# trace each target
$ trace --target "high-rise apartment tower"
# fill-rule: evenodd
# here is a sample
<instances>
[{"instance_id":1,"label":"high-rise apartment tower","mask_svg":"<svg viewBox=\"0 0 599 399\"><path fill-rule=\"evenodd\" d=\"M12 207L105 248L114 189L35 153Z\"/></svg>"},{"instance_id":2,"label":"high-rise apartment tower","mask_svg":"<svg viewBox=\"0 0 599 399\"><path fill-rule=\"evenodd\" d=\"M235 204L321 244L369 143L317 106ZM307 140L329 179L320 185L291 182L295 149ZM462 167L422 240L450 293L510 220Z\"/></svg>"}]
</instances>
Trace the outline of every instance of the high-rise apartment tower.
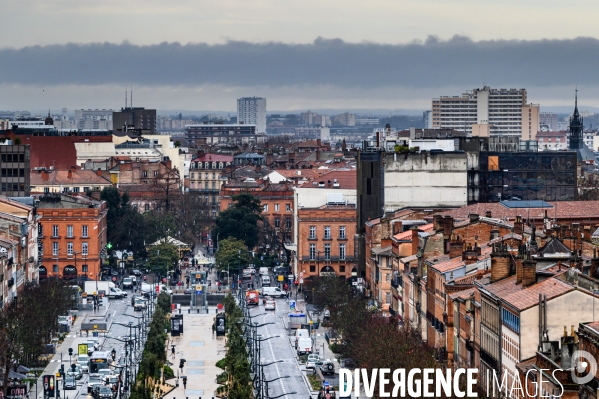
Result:
<instances>
[{"instance_id":1,"label":"high-rise apartment tower","mask_svg":"<svg viewBox=\"0 0 599 399\"><path fill-rule=\"evenodd\" d=\"M237 123L249 124L256 125L256 133L266 133L266 99L259 97L244 97L237 100Z\"/></svg>"}]
</instances>

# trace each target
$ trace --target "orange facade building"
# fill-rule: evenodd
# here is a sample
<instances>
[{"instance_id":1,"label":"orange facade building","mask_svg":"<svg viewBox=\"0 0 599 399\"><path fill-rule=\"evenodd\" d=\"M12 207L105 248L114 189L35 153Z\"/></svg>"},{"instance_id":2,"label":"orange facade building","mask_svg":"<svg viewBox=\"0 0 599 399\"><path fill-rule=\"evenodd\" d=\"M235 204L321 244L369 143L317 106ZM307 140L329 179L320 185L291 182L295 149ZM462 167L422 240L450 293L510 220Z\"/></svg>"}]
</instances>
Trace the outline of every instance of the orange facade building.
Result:
<instances>
[{"instance_id":1,"label":"orange facade building","mask_svg":"<svg viewBox=\"0 0 599 399\"><path fill-rule=\"evenodd\" d=\"M304 279L314 276L334 275L349 278L357 276L354 253L354 238L356 227L356 205L326 205L316 208L304 208L298 209L298 271Z\"/></svg>"},{"instance_id":2,"label":"orange facade building","mask_svg":"<svg viewBox=\"0 0 599 399\"><path fill-rule=\"evenodd\" d=\"M107 244L107 209L105 203L82 196L75 196L63 194L50 194L39 197L38 213L41 217L39 232L42 243L43 253L39 255L42 259L42 265L39 269L39 279L55 277L74 282L99 279L101 267L101 252Z\"/></svg>"}]
</instances>

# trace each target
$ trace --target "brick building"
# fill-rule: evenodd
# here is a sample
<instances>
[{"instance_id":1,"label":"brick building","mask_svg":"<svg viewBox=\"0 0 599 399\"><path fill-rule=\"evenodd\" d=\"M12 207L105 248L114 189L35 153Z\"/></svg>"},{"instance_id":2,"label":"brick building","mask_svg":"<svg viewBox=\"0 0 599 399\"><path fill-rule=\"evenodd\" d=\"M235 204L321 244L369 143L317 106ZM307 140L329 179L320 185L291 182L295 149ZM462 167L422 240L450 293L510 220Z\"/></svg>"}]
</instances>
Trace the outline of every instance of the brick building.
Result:
<instances>
[{"instance_id":1,"label":"brick building","mask_svg":"<svg viewBox=\"0 0 599 399\"><path fill-rule=\"evenodd\" d=\"M39 194L46 193L85 193L89 191L99 193L104 187L112 187L112 183L102 176L100 171L84 170L73 167L65 170L38 168L30 173L31 192Z\"/></svg>"},{"instance_id":2,"label":"brick building","mask_svg":"<svg viewBox=\"0 0 599 399\"><path fill-rule=\"evenodd\" d=\"M354 244L356 209L355 204L337 205L331 203L317 208L304 208L298 209L298 245L297 249L298 267L298 272L303 273L304 280L313 276L334 275L349 278L356 276L354 252Z\"/></svg>"},{"instance_id":3,"label":"brick building","mask_svg":"<svg viewBox=\"0 0 599 399\"><path fill-rule=\"evenodd\" d=\"M105 203L91 199L87 197L62 194L50 194L39 197L37 212L41 217L39 230L43 252L42 264L39 269L40 280L47 278L56 277L71 281L77 281L94 280L99 277L101 266L100 252L107 243L107 209Z\"/></svg>"}]
</instances>

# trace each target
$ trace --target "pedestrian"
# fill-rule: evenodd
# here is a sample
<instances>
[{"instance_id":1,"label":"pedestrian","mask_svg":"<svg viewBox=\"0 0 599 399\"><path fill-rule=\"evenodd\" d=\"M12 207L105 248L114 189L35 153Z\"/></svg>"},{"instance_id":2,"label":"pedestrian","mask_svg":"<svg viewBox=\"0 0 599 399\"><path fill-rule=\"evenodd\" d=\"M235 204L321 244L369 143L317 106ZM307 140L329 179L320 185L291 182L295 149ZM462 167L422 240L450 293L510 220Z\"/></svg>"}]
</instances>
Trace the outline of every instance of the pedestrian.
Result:
<instances>
[{"instance_id":1,"label":"pedestrian","mask_svg":"<svg viewBox=\"0 0 599 399\"><path fill-rule=\"evenodd\" d=\"M183 380L184 389L186 389L187 379L188 378L184 377Z\"/></svg>"}]
</instances>

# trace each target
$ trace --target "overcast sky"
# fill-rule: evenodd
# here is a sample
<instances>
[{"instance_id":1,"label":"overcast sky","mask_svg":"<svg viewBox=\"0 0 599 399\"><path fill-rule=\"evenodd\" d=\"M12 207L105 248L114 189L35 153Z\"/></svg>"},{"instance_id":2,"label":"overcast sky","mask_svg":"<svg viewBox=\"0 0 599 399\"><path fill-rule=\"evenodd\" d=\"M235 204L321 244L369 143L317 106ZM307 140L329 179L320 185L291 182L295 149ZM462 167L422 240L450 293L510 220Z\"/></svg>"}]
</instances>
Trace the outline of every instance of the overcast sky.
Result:
<instances>
[{"instance_id":1,"label":"overcast sky","mask_svg":"<svg viewBox=\"0 0 599 399\"><path fill-rule=\"evenodd\" d=\"M431 98L443 95L458 95L466 90L484 86L528 89L529 100L542 106L572 105L573 90L578 85L582 106L599 106L599 41L594 16L599 13L599 1L515 0L438 0L371 0L367 2L296 0L144 0L115 1L55 0L2 0L3 21L0 25L0 110L79 108L117 108L124 105L125 90L133 85L135 105L166 110L194 110L235 111L235 99L242 96L265 96L268 110L333 109L429 109Z\"/></svg>"}]
</instances>

